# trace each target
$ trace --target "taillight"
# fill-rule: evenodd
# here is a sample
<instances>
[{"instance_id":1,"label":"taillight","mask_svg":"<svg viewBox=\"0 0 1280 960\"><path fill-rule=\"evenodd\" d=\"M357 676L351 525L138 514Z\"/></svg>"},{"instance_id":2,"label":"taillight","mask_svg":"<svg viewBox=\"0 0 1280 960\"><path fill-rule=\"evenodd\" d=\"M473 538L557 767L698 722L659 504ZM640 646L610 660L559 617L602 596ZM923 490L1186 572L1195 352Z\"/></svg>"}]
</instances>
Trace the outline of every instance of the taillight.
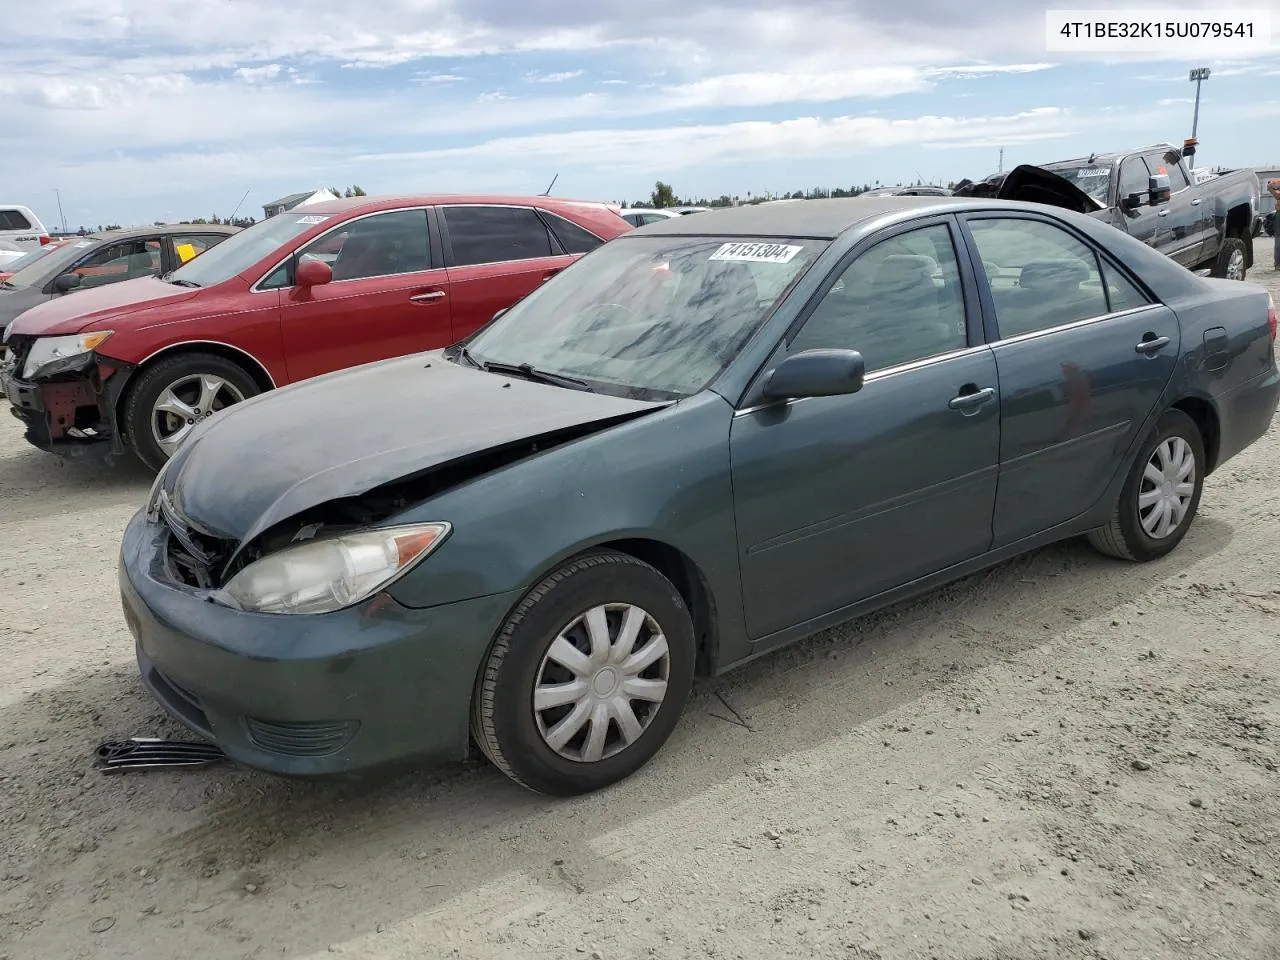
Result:
<instances>
[{"instance_id":1,"label":"taillight","mask_svg":"<svg viewBox=\"0 0 1280 960\"><path fill-rule=\"evenodd\" d=\"M39 242L41 246L47 245L52 242L52 238L47 235L43 235L39 237Z\"/></svg>"},{"instance_id":2,"label":"taillight","mask_svg":"<svg viewBox=\"0 0 1280 960\"><path fill-rule=\"evenodd\" d=\"M1277 313L1274 301L1269 294L1268 317L1269 336L1273 343L1277 338Z\"/></svg>"}]
</instances>

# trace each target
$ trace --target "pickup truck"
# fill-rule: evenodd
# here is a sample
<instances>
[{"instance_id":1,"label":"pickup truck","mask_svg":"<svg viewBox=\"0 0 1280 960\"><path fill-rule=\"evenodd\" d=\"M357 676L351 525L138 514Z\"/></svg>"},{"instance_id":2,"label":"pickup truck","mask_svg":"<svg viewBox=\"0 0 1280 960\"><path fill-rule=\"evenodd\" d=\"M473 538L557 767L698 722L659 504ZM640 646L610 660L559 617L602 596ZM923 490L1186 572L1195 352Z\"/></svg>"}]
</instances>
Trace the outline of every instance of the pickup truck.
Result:
<instances>
[{"instance_id":1,"label":"pickup truck","mask_svg":"<svg viewBox=\"0 0 1280 960\"><path fill-rule=\"evenodd\" d=\"M977 182L962 181L955 190L957 196L981 196L1046 203L1088 213L1139 239L1191 270L1209 269L1210 276L1242 280L1253 263L1253 226L1258 200L1258 185L1252 171L1234 171L1194 185L1180 149L1168 144L1158 144L1127 151L1037 165L1024 165Z\"/></svg>"}]
</instances>

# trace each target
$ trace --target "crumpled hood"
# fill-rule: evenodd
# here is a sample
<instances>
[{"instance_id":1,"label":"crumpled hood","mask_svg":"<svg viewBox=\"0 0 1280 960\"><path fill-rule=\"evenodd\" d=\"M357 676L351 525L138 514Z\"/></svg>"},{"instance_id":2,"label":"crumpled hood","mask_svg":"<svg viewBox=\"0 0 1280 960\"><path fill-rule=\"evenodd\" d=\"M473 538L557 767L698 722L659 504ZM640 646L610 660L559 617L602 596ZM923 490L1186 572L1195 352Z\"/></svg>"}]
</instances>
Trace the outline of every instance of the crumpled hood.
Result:
<instances>
[{"instance_id":1,"label":"crumpled hood","mask_svg":"<svg viewBox=\"0 0 1280 960\"><path fill-rule=\"evenodd\" d=\"M303 382L253 398L201 425L183 446L166 471L162 485L172 504L192 525L215 536L247 543L280 521L337 498L357 495L391 481L516 441L660 408L667 403L618 398L520 380L450 363L439 351L361 366Z\"/></svg>"},{"instance_id":2,"label":"crumpled hood","mask_svg":"<svg viewBox=\"0 0 1280 960\"><path fill-rule=\"evenodd\" d=\"M959 197L980 197L1041 203L1091 214L1103 210L1104 206L1069 181L1047 168L1023 164L1003 175L995 175L979 182L961 181L952 193Z\"/></svg>"},{"instance_id":3,"label":"crumpled hood","mask_svg":"<svg viewBox=\"0 0 1280 960\"><path fill-rule=\"evenodd\" d=\"M150 277L142 277L69 293L62 296L46 299L22 313L14 323L12 334L41 336L76 334L90 327L115 323L144 306L149 307L162 300L179 301L189 299L198 293L198 289L181 287Z\"/></svg>"}]
</instances>

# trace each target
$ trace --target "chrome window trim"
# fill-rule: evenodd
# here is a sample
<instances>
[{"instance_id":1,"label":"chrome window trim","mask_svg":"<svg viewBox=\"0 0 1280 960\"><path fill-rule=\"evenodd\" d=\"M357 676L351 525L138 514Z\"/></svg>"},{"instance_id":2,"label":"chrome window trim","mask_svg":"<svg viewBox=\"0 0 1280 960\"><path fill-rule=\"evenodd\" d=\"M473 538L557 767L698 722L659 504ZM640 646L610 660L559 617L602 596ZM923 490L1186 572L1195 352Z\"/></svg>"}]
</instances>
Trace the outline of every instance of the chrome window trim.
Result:
<instances>
[{"instance_id":1,"label":"chrome window trim","mask_svg":"<svg viewBox=\"0 0 1280 960\"><path fill-rule=\"evenodd\" d=\"M989 350L995 351L1008 344L1017 344L1063 332L1072 331L1116 318L1133 315L1163 307L1161 303L1149 303L1141 306L1075 321L1049 328L962 349L880 369L867 374L864 378L864 384L886 379L951 360ZM756 404L733 412L734 419L769 408L788 406L814 398L804 397Z\"/></svg>"},{"instance_id":2,"label":"chrome window trim","mask_svg":"<svg viewBox=\"0 0 1280 960\"><path fill-rule=\"evenodd\" d=\"M371 211L345 220L317 236L306 245L309 246L337 231L347 228L352 224L369 217L392 213L422 211L424 215L424 230L428 231L428 254L430 258L430 240L429 227L425 221L426 212L431 205L424 205L400 207ZM271 266L250 288L250 294L267 293L275 293L281 290L292 289L294 285L281 287L263 288L259 286L298 252L295 250ZM429 265L425 270L330 281L333 283L346 283L383 277L408 276L413 274L446 269ZM304 211L301 215L307 215Z\"/></svg>"},{"instance_id":3,"label":"chrome window trim","mask_svg":"<svg viewBox=\"0 0 1280 960\"><path fill-rule=\"evenodd\" d=\"M1104 322L1109 320L1163 307L1160 303L1149 303L1124 310L1081 319L1072 322L997 340L987 344L994 350L1006 344L1023 342Z\"/></svg>"}]
</instances>

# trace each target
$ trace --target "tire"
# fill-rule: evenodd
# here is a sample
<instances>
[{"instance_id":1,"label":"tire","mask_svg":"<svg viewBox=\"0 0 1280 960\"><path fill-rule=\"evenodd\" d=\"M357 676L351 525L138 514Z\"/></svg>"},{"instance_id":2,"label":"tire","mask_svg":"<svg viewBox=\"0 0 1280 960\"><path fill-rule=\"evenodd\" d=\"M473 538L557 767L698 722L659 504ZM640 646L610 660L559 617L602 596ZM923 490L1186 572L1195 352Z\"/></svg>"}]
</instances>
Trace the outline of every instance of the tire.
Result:
<instances>
[{"instance_id":1,"label":"tire","mask_svg":"<svg viewBox=\"0 0 1280 960\"><path fill-rule=\"evenodd\" d=\"M1222 246L1210 269L1210 276L1217 278L1228 278L1243 281L1246 277L1246 270L1247 255L1244 241L1237 236L1230 236L1224 239Z\"/></svg>"},{"instance_id":2,"label":"tire","mask_svg":"<svg viewBox=\"0 0 1280 960\"><path fill-rule=\"evenodd\" d=\"M503 624L477 677L471 723L473 737L486 757L508 777L532 791L561 797L587 793L623 780L649 762L675 728L692 686L696 648L692 618L677 588L653 567L628 555L600 550L568 562L532 589ZM610 656L591 659L586 620L608 604L606 617ZM628 660L644 663L638 654L660 650L665 637L666 655L643 669L623 669ZM629 616L639 628L626 652L616 642ZM539 685L553 685L547 701L564 701L537 711L533 697ZM625 702L631 718L630 737L625 737L618 703ZM578 669L573 673L555 658L553 646ZM665 676L665 694L657 704L651 700ZM600 758L592 759L593 733L599 727L604 733L593 741ZM601 680L614 684L607 694ZM638 690L646 697L631 697Z\"/></svg>"},{"instance_id":3,"label":"tire","mask_svg":"<svg viewBox=\"0 0 1280 960\"><path fill-rule=\"evenodd\" d=\"M223 357L207 353L185 353L168 357L143 370L128 391L121 417L125 443L137 458L150 469L158 471L193 425L221 409L260 393L259 387L250 374L238 364ZM171 404L172 412L162 412L157 409L167 391L172 393L175 400L185 404L189 414L184 425L176 404ZM199 399L213 397L212 410L201 404ZM215 383L220 384L217 390L211 390Z\"/></svg>"},{"instance_id":4,"label":"tire","mask_svg":"<svg viewBox=\"0 0 1280 960\"><path fill-rule=\"evenodd\" d=\"M1181 542L1194 520L1202 494L1206 463L1203 440L1199 428L1190 417L1178 410L1169 410L1161 417L1154 433L1144 444L1122 488L1108 525L1088 533L1089 542L1102 553L1132 562L1147 562L1167 555ZM1150 532L1144 528L1140 511L1157 509L1158 503L1144 509L1138 500L1149 492L1143 489L1151 480L1144 481L1148 465L1155 465L1170 454L1175 465L1185 455L1192 457L1194 474L1189 495L1182 502L1182 513L1176 525L1159 537L1151 534L1161 532L1159 524Z\"/></svg>"}]
</instances>

